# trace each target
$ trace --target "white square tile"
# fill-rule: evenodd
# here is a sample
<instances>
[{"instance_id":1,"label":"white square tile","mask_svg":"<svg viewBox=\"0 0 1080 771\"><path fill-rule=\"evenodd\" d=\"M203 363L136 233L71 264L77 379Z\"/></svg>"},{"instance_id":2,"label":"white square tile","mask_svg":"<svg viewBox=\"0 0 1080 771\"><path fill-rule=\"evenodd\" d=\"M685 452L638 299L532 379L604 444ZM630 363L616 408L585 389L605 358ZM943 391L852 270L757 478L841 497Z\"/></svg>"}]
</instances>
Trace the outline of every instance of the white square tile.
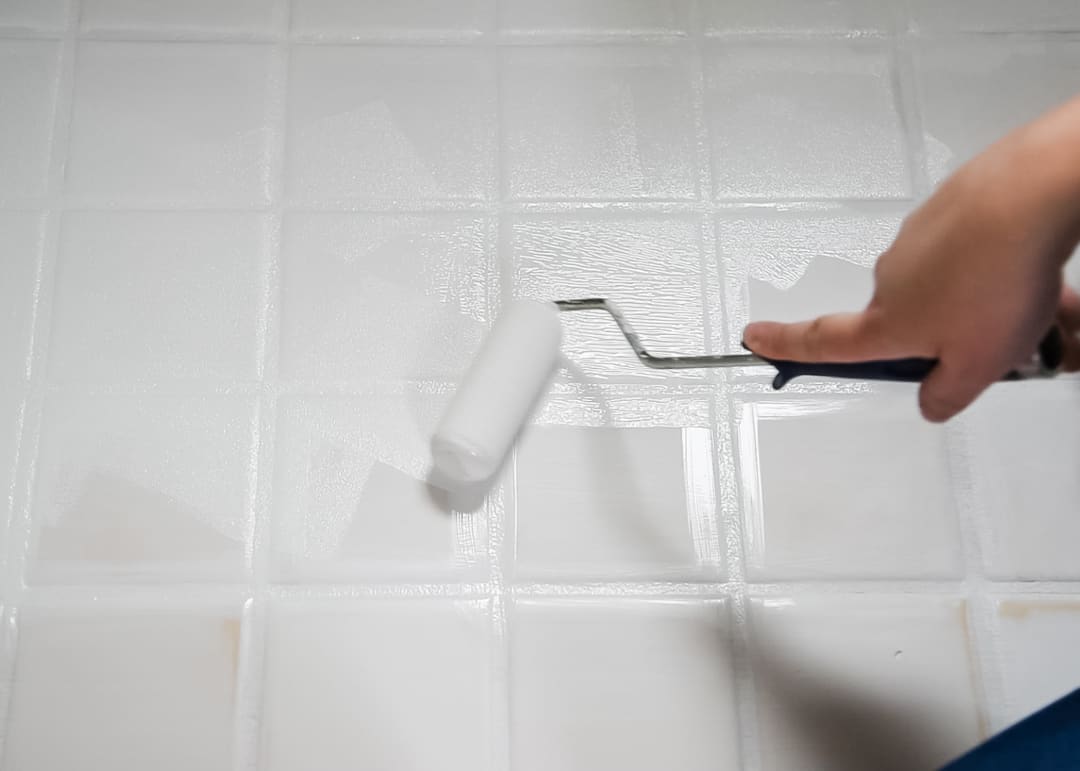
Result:
<instances>
[{"instance_id":1,"label":"white square tile","mask_svg":"<svg viewBox=\"0 0 1080 771\"><path fill-rule=\"evenodd\" d=\"M24 609L18 616L19 641L3 767L9 771L59 771L88 766L123 771L204 769L226 771L232 767L233 710L240 627L239 610L177 612L157 607L122 610L93 606L60 610Z\"/></svg>"},{"instance_id":2,"label":"white square tile","mask_svg":"<svg viewBox=\"0 0 1080 771\"><path fill-rule=\"evenodd\" d=\"M846 597L757 600L751 605L751 653L758 706L761 771L833 771L921 769L937 768L982 740L986 730L975 695L975 674L968 652L969 644L964 605L959 601L927 597L852 596Z\"/></svg>"},{"instance_id":3,"label":"white square tile","mask_svg":"<svg viewBox=\"0 0 1080 771\"><path fill-rule=\"evenodd\" d=\"M83 32L103 34L141 34L167 38L181 34L214 37L231 36L264 36L275 32L285 17L285 2L281 0L189 0L179 3L168 0L81 0L80 26Z\"/></svg>"},{"instance_id":4,"label":"white square tile","mask_svg":"<svg viewBox=\"0 0 1080 771\"><path fill-rule=\"evenodd\" d=\"M576 601L532 600L517 603L511 622L511 751L514 771L593 771L600 768L639 771L662 769L732 771L740 767L727 611L721 603L694 601Z\"/></svg>"},{"instance_id":5,"label":"white square tile","mask_svg":"<svg viewBox=\"0 0 1080 771\"><path fill-rule=\"evenodd\" d=\"M489 289L496 279L490 251L490 226L484 217L449 215L395 216L360 214L293 214L286 219L282 257L281 367L285 377L357 380L367 378L445 379L458 377L469 364L488 326Z\"/></svg>"},{"instance_id":6,"label":"white square tile","mask_svg":"<svg viewBox=\"0 0 1080 771\"><path fill-rule=\"evenodd\" d=\"M507 48L502 64L503 104L504 189L512 198L552 200L593 199L641 199L684 200L697 198L695 135L691 84L693 68L688 54L679 48Z\"/></svg>"},{"instance_id":7,"label":"white square tile","mask_svg":"<svg viewBox=\"0 0 1080 771\"><path fill-rule=\"evenodd\" d=\"M544 577L588 576L603 577L716 576L722 569L708 403L667 398L618 398L606 394L585 401L553 398L524 435L515 460L515 571L522 575Z\"/></svg>"},{"instance_id":8,"label":"white square tile","mask_svg":"<svg viewBox=\"0 0 1080 771\"><path fill-rule=\"evenodd\" d=\"M977 509L982 515L983 552L988 571L998 579L1080 579L1080 564L1074 544L1080 543L1080 525L1073 502L1080 496L1080 481L1075 472L1080 459L1080 437L1068 429L1080 419L1080 395L1073 380L1049 383L1000 384L984 394L967 415Z\"/></svg>"},{"instance_id":9,"label":"white square tile","mask_svg":"<svg viewBox=\"0 0 1080 771\"><path fill-rule=\"evenodd\" d=\"M291 57L285 187L292 198L307 201L360 201L388 205L409 204L424 200L487 199L493 193L495 125L495 58L492 50L462 47L299 47L295 48Z\"/></svg>"},{"instance_id":10,"label":"white square tile","mask_svg":"<svg viewBox=\"0 0 1080 771\"><path fill-rule=\"evenodd\" d=\"M67 173L68 192L81 201L138 205L195 204L248 206L267 202L269 129L266 91L271 47L248 45L83 42L79 48Z\"/></svg>"},{"instance_id":11,"label":"white square tile","mask_svg":"<svg viewBox=\"0 0 1080 771\"><path fill-rule=\"evenodd\" d=\"M333 603L278 606L271 619L266 658L260 769L264 771L304 771L315 768L332 771L360 768L424 771L430 769L485 771L493 767L490 670L491 626L488 602L412 600L354 604Z\"/></svg>"},{"instance_id":12,"label":"white square tile","mask_svg":"<svg viewBox=\"0 0 1080 771\"><path fill-rule=\"evenodd\" d=\"M1075 3L1059 0L1034 0L1019 5L1009 0L950 0L946 3L939 0L909 0L909 8L916 28L926 32L941 30L987 31L1068 32L1080 31L1080 10Z\"/></svg>"},{"instance_id":13,"label":"white square tile","mask_svg":"<svg viewBox=\"0 0 1080 771\"><path fill-rule=\"evenodd\" d=\"M50 348L49 374L54 381L132 381L250 379L256 377L256 341L263 302L264 253L268 247L265 219L257 215L238 213L169 213L77 212L68 214L63 222L56 273Z\"/></svg>"},{"instance_id":14,"label":"white square tile","mask_svg":"<svg viewBox=\"0 0 1080 771\"><path fill-rule=\"evenodd\" d=\"M893 27L887 0L821 0L814 2L803 0L706 0L702 5L703 23L707 35L743 34L842 33L849 35L886 32Z\"/></svg>"},{"instance_id":15,"label":"white square tile","mask_svg":"<svg viewBox=\"0 0 1080 771\"><path fill-rule=\"evenodd\" d=\"M741 472L748 573L754 578L775 579L840 577L859 578L940 578L957 576L961 570L955 507L944 428L924 422L918 412L913 391L892 397L881 391L865 398L765 400L743 404L738 413L738 458Z\"/></svg>"},{"instance_id":16,"label":"white square tile","mask_svg":"<svg viewBox=\"0 0 1080 771\"><path fill-rule=\"evenodd\" d=\"M613 36L653 36L686 35L690 9L689 0L591 0L585 3L574 0L551 0L545 3L537 3L526 0L503 0L499 5L499 29L515 36L539 38L551 36L597 38Z\"/></svg>"},{"instance_id":17,"label":"white square tile","mask_svg":"<svg viewBox=\"0 0 1080 771\"><path fill-rule=\"evenodd\" d=\"M1002 665L1006 699L1003 724L995 727L1001 730L1080 687L1080 658L1076 655L1080 647L1080 599L1075 597L1055 598L1016 597L997 602L997 611L1002 653Z\"/></svg>"},{"instance_id":18,"label":"white square tile","mask_svg":"<svg viewBox=\"0 0 1080 771\"><path fill-rule=\"evenodd\" d=\"M902 124L893 87L893 74L886 49L881 44L837 39L819 43L718 43L709 48L706 62L707 116L711 134L714 194L723 199L812 198L894 199L909 196L911 189Z\"/></svg>"},{"instance_id":19,"label":"white square tile","mask_svg":"<svg viewBox=\"0 0 1080 771\"><path fill-rule=\"evenodd\" d=\"M645 347L653 354L703 354L706 344L706 319L714 309L706 306L702 286L715 277L703 275L700 220L676 215L631 218L601 214L590 217L550 215L520 216L509 220L503 235L502 254L512 255L514 295L543 301L603 296L615 302L639 335ZM641 380L664 380L674 378L702 379L701 370L663 371L649 369L640 362L610 316L602 312L590 311L562 314L564 334L563 353L572 367L570 379ZM718 297L718 291L705 293L710 297Z\"/></svg>"},{"instance_id":20,"label":"white square tile","mask_svg":"<svg viewBox=\"0 0 1080 771\"><path fill-rule=\"evenodd\" d=\"M717 218L718 251L724 271L731 349L739 344L746 322L768 320L791 322L814 318L827 313L862 310L873 294L873 265L895 236L903 217L896 209L875 209L832 208L819 210L742 212Z\"/></svg>"},{"instance_id":21,"label":"white square tile","mask_svg":"<svg viewBox=\"0 0 1080 771\"><path fill-rule=\"evenodd\" d=\"M931 182L941 181L964 162L1009 132L1075 95L1075 86L1080 73L1080 41L1068 39L1037 40L997 37L965 40L933 39L924 41L917 50L916 58L926 156Z\"/></svg>"},{"instance_id":22,"label":"white square tile","mask_svg":"<svg viewBox=\"0 0 1080 771\"><path fill-rule=\"evenodd\" d=\"M426 482L430 469L429 438L447 398L412 390L401 395L357 398L289 399L279 405L278 453L274 503L273 543L277 575L286 580L302 578L338 578L355 574L405 578L461 578L474 574L486 563L486 529L482 513L451 512L451 503Z\"/></svg>"},{"instance_id":23,"label":"white square tile","mask_svg":"<svg viewBox=\"0 0 1080 771\"><path fill-rule=\"evenodd\" d=\"M16 475L16 462L19 443L21 391L0 381L0 543L8 543L4 537L11 509L14 482ZM4 555L0 552L0 564Z\"/></svg>"},{"instance_id":24,"label":"white square tile","mask_svg":"<svg viewBox=\"0 0 1080 771\"><path fill-rule=\"evenodd\" d=\"M399 0L389 3L378 0L356 0L346 3L335 0L294 0L292 10L292 31L302 36L323 39L344 39L365 40L428 38L468 38L480 36L490 27L494 11L494 0Z\"/></svg>"},{"instance_id":25,"label":"white square tile","mask_svg":"<svg viewBox=\"0 0 1080 771\"><path fill-rule=\"evenodd\" d=\"M56 42L0 40L0 200L7 198L26 198L42 196L46 190L60 54L60 45Z\"/></svg>"},{"instance_id":26,"label":"white square tile","mask_svg":"<svg viewBox=\"0 0 1080 771\"><path fill-rule=\"evenodd\" d=\"M83 576L117 580L171 577L192 581L238 576L250 541L249 485L254 413L252 401L235 397L100 396L55 396L46 406L37 466L34 511L36 534L31 576L48 582Z\"/></svg>"},{"instance_id":27,"label":"white square tile","mask_svg":"<svg viewBox=\"0 0 1080 771\"><path fill-rule=\"evenodd\" d=\"M0 32L7 34L37 34L61 31L67 25L69 0L0 0Z\"/></svg>"},{"instance_id":28,"label":"white square tile","mask_svg":"<svg viewBox=\"0 0 1080 771\"><path fill-rule=\"evenodd\" d=\"M3 251L2 279L0 283L0 381L22 380L27 375L27 364L35 304L34 296L40 258L42 231L42 217L37 214L17 212L0 212L0 241Z\"/></svg>"}]
</instances>

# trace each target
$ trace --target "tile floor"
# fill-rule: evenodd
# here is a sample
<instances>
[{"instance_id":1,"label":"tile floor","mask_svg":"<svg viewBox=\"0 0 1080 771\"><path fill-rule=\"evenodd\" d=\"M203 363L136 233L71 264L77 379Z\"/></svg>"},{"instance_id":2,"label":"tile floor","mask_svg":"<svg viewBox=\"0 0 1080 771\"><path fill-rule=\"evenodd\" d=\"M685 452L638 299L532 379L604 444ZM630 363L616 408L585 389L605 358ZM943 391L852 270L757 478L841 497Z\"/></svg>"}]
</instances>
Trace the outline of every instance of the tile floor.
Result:
<instances>
[{"instance_id":1,"label":"tile floor","mask_svg":"<svg viewBox=\"0 0 1080 771\"><path fill-rule=\"evenodd\" d=\"M1080 683L1080 481L1080 391L1076 380L999 387L947 429L919 422L911 388L807 380L776 396L758 371L655 373L638 368L612 326L597 318L566 319L568 367L486 499L449 498L428 485L427 437L479 341L506 300L602 294L620 300L653 349L666 352L735 349L748 318L797 319L866 301L874 259L930 187L989 140L1075 91L1080 73L1080 6L1070 0L358 0L0 0L0 770L64 771L83 762L109 769L590 769L929 769Z\"/></svg>"}]
</instances>

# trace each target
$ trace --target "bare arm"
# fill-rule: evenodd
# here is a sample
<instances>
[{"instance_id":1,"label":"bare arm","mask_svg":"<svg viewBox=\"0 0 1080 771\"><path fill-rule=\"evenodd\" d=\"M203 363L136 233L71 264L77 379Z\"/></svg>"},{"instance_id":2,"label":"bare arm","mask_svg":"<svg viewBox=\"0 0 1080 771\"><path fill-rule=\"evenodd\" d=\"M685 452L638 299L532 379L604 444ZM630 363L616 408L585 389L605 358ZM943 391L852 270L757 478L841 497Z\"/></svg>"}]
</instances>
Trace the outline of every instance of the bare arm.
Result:
<instances>
[{"instance_id":1,"label":"bare arm","mask_svg":"<svg viewBox=\"0 0 1080 771\"><path fill-rule=\"evenodd\" d=\"M744 337L748 348L768 358L840 362L918 356L938 358L939 364L920 388L920 406L925 418L937 422L953 418L1005 372L1029 357L1050 325L1057 321L1067 334L1066 369L1080 369L1080 344L1074 335L1080 327L1080 297L1063 285L1062 268L1080 240L1080 97L1001 139L946 180L928 201L906 219L893 245L877 260L874 297L863 312L833 315L797 324L757 323L747 326Z\"/></svg>"}]
</instances>

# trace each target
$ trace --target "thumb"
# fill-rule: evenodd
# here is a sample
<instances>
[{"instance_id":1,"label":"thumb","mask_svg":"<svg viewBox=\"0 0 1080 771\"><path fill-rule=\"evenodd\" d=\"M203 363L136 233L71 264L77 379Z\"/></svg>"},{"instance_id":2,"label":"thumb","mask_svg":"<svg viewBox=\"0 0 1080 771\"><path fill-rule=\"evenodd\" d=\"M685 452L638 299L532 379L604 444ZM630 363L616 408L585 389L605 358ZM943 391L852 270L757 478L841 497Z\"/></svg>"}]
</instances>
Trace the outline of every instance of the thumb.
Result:
<instances>
[{"instance_id":1,"label":"thumb","mask_svg":"<svg viewBox=\"0 0 1080 771\"><path fill-rule=\"evenodd\" d=\"M926 420L937 423L945 422L966 408L992 383L997 379L996 375L966 364L956 364L954 359L942 358L921 385L919 393L920 410Z\"/></svg>"},{"instance_id":2,"label":"thumb","mask_svg":"<svg viewBox=\"0 0 1080 771\"><path fill-rule=\"evenodd\" d=\"M808 362L855 362L911 355L909 351L883 333L878 323L872 323L867 312L823 316L812 321L789 324L770 322L759 322L748 325L744 333L744 345L757 355L772 359Z\"/></svg>"}]
</instances>

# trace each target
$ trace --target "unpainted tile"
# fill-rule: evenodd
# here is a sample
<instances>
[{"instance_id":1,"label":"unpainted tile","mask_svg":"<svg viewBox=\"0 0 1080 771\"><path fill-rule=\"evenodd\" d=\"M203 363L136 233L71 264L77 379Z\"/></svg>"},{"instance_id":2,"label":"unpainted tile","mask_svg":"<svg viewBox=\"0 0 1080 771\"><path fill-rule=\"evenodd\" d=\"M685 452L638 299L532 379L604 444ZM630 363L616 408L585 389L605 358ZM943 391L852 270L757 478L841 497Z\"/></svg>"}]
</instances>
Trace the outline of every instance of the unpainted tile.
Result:
<instances>
[{"instance_id":1,"label":"unpainted tile","mask_svg":"<svg viewBox=\"0 0 1080 771\"><path fill-rule=\"evenodd\" d=\"M69 0L0 0L0 33L14 35L58 34L66 25L69 13Z\"/></svg>"},{"instance_id":2,"label":"unpainted tile","mask_svg":"<svg viewBox=\"0 0 1080 771\"><path fill-rule=\"evenodd\" d=\"M490 610L486 602L427 600L405 600L361 603L294 604L277 606L270 621L266 656L260 769L267 771L302 771L313 768L336 771L356 768L358 762L369 767L418 771L435 768L486 771L493 768L490 668L491 638Z\"/></svg>"},{"instance_id":3,"label":"unpainted tile","mask_svg":"<svg viewBox=\"0 0 1080 771\"><path fill-rule=\"evenodd\" d=\"M960 601L931 597L876 596L801 597L796 599L759 599L751 603L751 657L757 701L759 750L764 771L799 770L848 771L870 768L892 771L919 768L937 768L978 743L986 733L976 699L965 608Z\"/></svg>"},{"instance_id":4,"label":"unpainted tile","mask_svg":"<svg viewBox=\"0 0 1080 771\"><path fill-rule=\"evenodd\" d=\"M1080 31L1080 9L1074 3L1057 0L1035 0L1021 4L1014 3L1009 0L951 0L945 3L938 0L907 0L913 24L917 30L926 33L956 30L986 32L1071 32Z\"/></svg>"},{"instance_id":5,"label":"unpainted tile","mask_svg":"<svg viewBox=\"0 0 1080 771\"><path fill-rule=\"evenodd\" d=\"M19 638L3 766L8 771L62 771L91 763L117 771L135 771L139 769L228 771L232 766L232 738L238 644L239 610L171 611L161 607L130 609L72 607L65 609L23 608L18 615Z\"/></svg>"},{"instance_id":6,"label":"unpainted tile","mask_svg":"<svg viewBox=\"0 0 1080 771\"><path fill-rule=\"evenodd\" d=\"M584 3L573 0L557 0L545 3L533 3L526 0L503 0L499 5L499 26L501 31L515 37L528 38L595 38L657 36L687 36L691 2L687 0L593 0Z\"/></svg>"},{"instance_id":7,"label":"unpainted tile","mask_svg":"<svg viewBox=\"0 0 1080 771\"><path fill-rule=\"evenodd\" d=\"M600 601L529 600L516 602L511 619L510 719L512 764L519 771L537 771L555 768L570 771L614 768L635 771L669 768L687 771L733 771L739 767L738 734L733 695L732 655L727 613L723 604L714 602L618 600Z\"/></svg>"},{"instance_id":8,"label":"unpainted tile","mask_svg":"<svg viewBox=\"0 0 1080 771\"><path fill-rule=\"evenodd\" d=\"M701 6L705 31L707 35L751 34L842 34L849 35L886 33L894 27L889 0L704 0Z\"/></svg>"},{"instance_id":9,"label":"unpainted tile","mask_svg":"<svg viewBox=\"0 0 1080 771\"><path fill-rule=\"evenodd\" d=\"M60 57L60 44L52 41L0 40L0 200L38 198L46 194Z\"/></svg>"},{"instance_id":10,"label":"unpainted tile","mask_svg":"<svg viewBox=\"0 0 1080 771\"><path fill-rule=\"evenodd\" d=\"M226 3L215 0L188 0L178 3L167 0L81 0L80 27L84 33L111 35L133 35L167 38L180 35L213 37L234 36L248 37L265 36L277 31L285 17L287 3L283 0L230 0Z\"/></svg>"}]
</instances>

